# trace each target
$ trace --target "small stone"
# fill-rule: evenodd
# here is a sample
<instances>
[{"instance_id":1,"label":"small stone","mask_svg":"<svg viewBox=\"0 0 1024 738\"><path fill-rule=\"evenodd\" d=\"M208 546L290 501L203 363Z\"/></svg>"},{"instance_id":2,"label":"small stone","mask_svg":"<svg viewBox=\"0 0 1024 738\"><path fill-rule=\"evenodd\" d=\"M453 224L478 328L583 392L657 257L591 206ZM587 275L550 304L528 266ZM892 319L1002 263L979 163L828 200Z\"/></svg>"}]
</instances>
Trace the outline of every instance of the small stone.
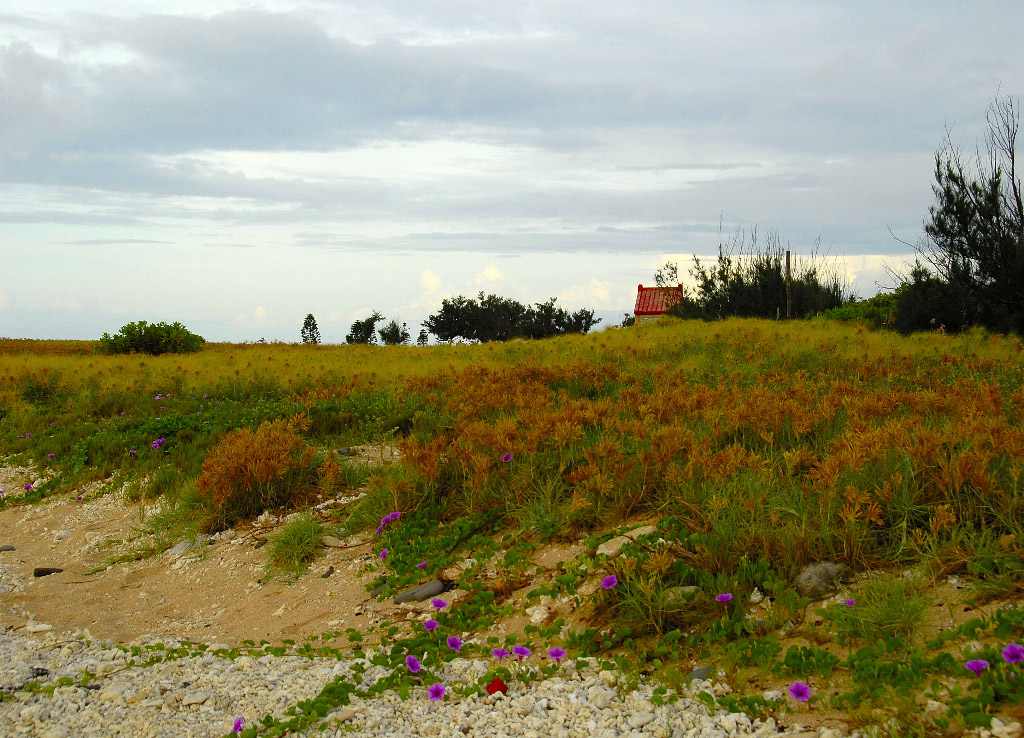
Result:
<instances>
[{"instance_id":1,"label":"small stone","mask_svg":"<svg viewBox=\"0 0 1024 738\"><path fill-rule=\"evenodd\" d=\"M26 631L30 633L37 633L48 632L54 629L51 624L43 623L31 623L26 626Z\"/></svg>"},{"instance_id":2,"label":"small stone","mask_svg":"<svg viewBox=\"0 0 1024 738\"><path fill-rule=\"evenodd\" d=\"M16 547L12 545L8 544L7 544L0 546L0 552L4 552L15 551Z\"/></svg>"},{"instance_id":3,"label":"small stone","mask_svg":"<svg viewBox=\"0 0 1024 738\"><path fill-rule=\"evenodd\" d=\"M343 707L336 713L332 715L332 718L341 722L345 722L353 718L357 713L357 709L350 707Z\"/></svg>"},{"instance_id":4,"label":"small stone","mask_svg":"<svg viewBox=\"0 0 1024 738\"><path fill-rule=\"evenodd\" d=\"M334 566L330 566L321 576L321 578L329 578L335 571L333 567Z\"/></svg>"},{"instance_id":5,"label":"small stone","mask_svg":"<svg viewBox=\"0 0 1024 738\"><path fill-rule=\"evenodd\" d=\"M206 692L199 691L186 693L181 700L181 705L184 707L203 704L210 699L210 695Z\"/></svg>"},{"instance_id":6,"label":"small stone","mask_svg":"<svg viewBox=\"0 0 1024 738\"><path fill-rule=\"evenodd\" d=\"M751 593L749 600L751 604L755 605L759 604L764 600L764 596L756 586Z\"/></svg>"},{"instance_id":7,"label":"small stone","mask_svg":"<svg viewBox=\"0 0 1024 738\"><path fill-rule=\"evenodd\" d=\"M337 548L343 548L344 546L343 542L335 536L327 535L324 535L321 540L322 545L326 547Z\"/></svg>"},{"instance_id":8,"label":"small stone","mask_svg":"<svg viewBox=\"0 0 1024 738\"><path fill-rule=\"evenodd\" d=\"M818 738L844 738L844 734L838 729L834 727L821 727L819 730Z\"/></svg>"},{"instance_id":9,"label":"small stone","mask_svg":"<svg viewBox=\"0 0 1024 738\"><path fill-rule=\"evenodd\" d=\"M779 690L767 690L762 695L763 699L767 702L775 701L783 699L783 693Z\"/></svg>"},{"instance_id":10,"label":"small stone","mask_svg":"<svg viewBox=\"0 0 1024 738\"><path fill-rule=\"evenodd\" d=\"M61 530L55 535L55 540L63 540L71 535L71 531L67 530Z\"/></svg>"},{"instance_id":11,"label":"small stone","mask_svg":"<svg viewBox=\"0 0 1024 738\"><path fill-rule=\"evenodd\" d=\"M840 584L848 579L851 573L849 567L844 564L831 562L821 562L804 568L798 576L794 586L798 594L814 601L822 599L838 590Z\"/></svg>"},{"instance_id":12,"label":"small stone","mask_svg":"<svg viewBox=\"0 0 1024 738\"><path fill-rule=\"evenodd\" d=\"M44 577L52 574L61 573L64 569L55 567L36 567L33 571L33 577L38 578Z\"/></svg>"},{"instance_id":13,"label":"small stone","mask_svg":"<svg viewBox=\"0 0 1024 738\"><path fill-rule=\"evenodd\" d=\"M525 610L526 613L530 618L532 625L540 625L546 620L550 612L548 608L542 605L536 605Z\"/></svg>"},{"instance_id":14,"label":"small stone","mask_svg":"<svg viewBox=\"0 0 1024 738\"><path fill-rule=\"evenodd\" d=\"M992 718L992 724L990 727L990 731L995 738L1018 738L1022 732L1022 727L1020 722L1016 721L1005 724L998 718Z\"/></svg>"},{"instance_id":15,"label":"small stone","mask_svg":"<svg viewBox=\"0 0 1024 738\"><path fill-rule=\"evenodd\" d=\"M635 714L629 717L628 722L629 726L634 729L638 729L646 725L654 720L655 716L653 713L645 712Z\"/></svg>"}]
</instances>

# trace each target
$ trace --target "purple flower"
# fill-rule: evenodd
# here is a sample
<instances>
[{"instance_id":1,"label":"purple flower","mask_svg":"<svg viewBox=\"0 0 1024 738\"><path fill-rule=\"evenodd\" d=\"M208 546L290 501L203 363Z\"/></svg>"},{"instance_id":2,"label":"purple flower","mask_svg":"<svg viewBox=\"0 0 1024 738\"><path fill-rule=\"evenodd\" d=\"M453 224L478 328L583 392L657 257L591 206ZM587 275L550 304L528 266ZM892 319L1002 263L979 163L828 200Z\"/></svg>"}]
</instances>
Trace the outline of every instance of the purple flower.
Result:
<instances>
[{"instance_id":1,"label":"purple flower","mask_svg":"<svg viewBox=\"0 0 1024 738\"><path fill-rule=\"evenodd\" d=\"M523 646L513 646L512 653L518 657L519 661L522 661L526 657L530 656L532 652L531 650Z\"/></svg>"},{"instance_id":2,"label":"purple flower","mask_svg":"<svg viewBox=\"0 0 1024 738\"><path fill-rule=\"evenodd\" d=\"M378 534L382 532L385 527L391 522L399 519L402 514L399 510L386 515L382 518L378 527L375 532Z\"/></svg>"},{"instance_id":3,"label":"purple flower","mask_svg":"<svg viewBox=\"0 0 1024 738\"><path fill-rule=\"evenodd\" d=\"M447 640L447 644L450 649L455 651L459 651L463 645L463 641L458 637L454 636L450 636Z\"/></svg>"},{"instance_id":4,"label":"purple flower","mask_svg":"<svg viewBox=\"0 0 1024 738\"><path fill-rule=\"evenodd\" d=\"M204 399L207 399L209 397L208 393L204 393L203 396Z\"/></svg>"},{"instance_id":5,"label":"purple flower","mask_svg":"<svg viewBox=\"0 0 1024 738\"><path fill-rule=\"evenodd\" d=\"M988 668L990 665L987 661L980 659L974 659L966 662L964 665L967 670L972 671L975 675L980 676L981 672Z\"/></svg>"},{"instance_id":6,"label":"purple flower","mask_svg":"<svg viewBox=\"0 0 1024 738\"><path fill-rule=\"evenodd\" d=\"M83 497L82 495L78 495L76 499L80 502L81 500L82 502Z\"/></svg>"},{"instance_id":7,"label":"purple flower","mask_svg":"<svg viewBox=\"0 0 1024 738\"><path fill-rule=\"evenodd\" d=\"M26 491L30 491L32 490L32 486L31 484L28 484L24 485L24 490Z\"/></svg>"},{"instance_id":8,"label":"purple flower","mask_svg":"<svg viewBox=\"0 0 1024 738\"><path fill-rule=\"evenodd\" d=\"M730 593L723 593L716 595L715 600L721 603L728 603L734 596Z\"/></svg>"},{"instance_id":9,"label":"purple flower","mask_svg":"<svg viewBox=\"0 0 1024 738\"><path fill-rule=\"evenodd\" d=\"M439 623L435 620L429 619L424 622L424 626L427 631L431 633L439 627Z\"/></svg>"},{"instance_id":10,"label":"purple flower","mask_svg":"<svg viewBox=\"0 0 1024 738\"><path fill-rule=\"evenodd\" d=\"M448 604L445 600L438 598L433 598L431 603L435 610L439 612L448 606Z\"/></svg>"},{"instance_id":11,"label":"purple flower","mask_svg":"<svg viewBox=\"0 0 1024 738\"><path fill-rule=\"evenodd\" d=\"M811 695L811 688L806 683L799 681L795 681L789 688L790 695L797 701L807 701Z\"/></svg>"},{"instance_id":12,"label":"purple flower","mask_svg":"<svg viewBox=\"0 0 1024 738\"><path fill-rule=\"evenodd\" d=\"M444 697L446 689L441 683L433 683L428 689L428 695L431 700L436 701L442 700Z\"/></svg>"},{"instance_id":13,"label":"purple flower","mask_svg":"<svg viewBox=\"0 0 1024 738\"><path fill-rule=\"evenodd\" d=\"M244 717L239 716L235 719L233 727L233 732L238 733L242 731L245 721Z\"/></svg>"},{"instance_id":14,"label":"purple flower","mask_svg":"<svg viewBox=\"0 0 1024 738\"><path fill-rule=\"evenodd\" d=\"M1024 647L1016 643L1009 643L1002 651L1002 656L1007 663L1019 663L1024 661Z\"/></svg>"},{"instance_id":15,"label":"purple flower","mask_svg":"<svg viewBox=\"0 0 1024 738\"><path fill-rule=\"evenodd\" d=\"M385 561L388 555L388 549L384 548L380 553L378 557L378 558Z\"/></svg>"},{"instance_id":16,"label":"purple flower","mask_svg":"<svg viewBox=\"0 0 1024 738\"><path fill-rule=\"evenodd\" d=\"M609 590L613 588L617 585L618 581L616 575L608 575L601 580L601 585L605 590Z\"/></svg>"},{"instance_id":17,"label":"purple flower","mask_svg":"<svg viewBox=\"0 0 1024 738\"><path fill-rule=\"evenodd\" d=\"M421 571L425 571L425 569L427 565L427 561L423 561L416 565L417 569L418 567Z\"/></svg>"},{"instance_id":18,"label":"purple flower","mask_svg":"<svg viewBox=\"0 0 1024 738\"><path fill-rule=\"evenodd\" d=\"M856 600L852 598L850 599L844 600L843 599L842 604L848 607L852 607L856 604Z\"/></svg>"},{"instance_id":19,"label":"purple flower","mask_svg":"<svg viewBox=\"0 0 1024 738\"><path fill-rule=\"evenodd\" d=\"M552 648L548 651L548 655L555 661L558 662L566 656L566 651L561 648L556 647Z\"/></svg>"},{"instance_id":20,"label":"purple flower","mask_svg":"<svg viewBox=\"0 0 1024 738\"><path fill-rule=\"evenodd\" d=\"M49 453L48 456L48 458L54 458L55 456L55 454L53 453Z\"/></svg>"},{"instance_id":21,"label":"purple flower","mask_svg":"<svg viewBox=\"0 0 1024 738\"><path fill-rule=\"evenodd\" d=\"M505 463L510 463L512 460L513 456L511 452L507 452L501 456L501 461Z\"/></svg>"},{"instance_id":22,"label":"purple flower","mask_svg":"<svg viewBox=\"0 0 1024 738\"><path fill-rule=\"evenodd\" d=\"M412 655L408 655L405 660L406 665L408 669L411 673L417 673L421 670L421 666L419 661L416 657Z\"/></svg>"},{"instance_id":23,"label":"purple flower","mask_svg":"<svg viewBox=\"0 0 1024 738\"><path fill-rule=\"evenodd\" d=\"M492 649L491 653L493 657L500 661L511 654L509 652L506 648L495 648L497 649Z\"/></svg>"},{"instance_id":24,"label":"purple flower","mask_svg":"<svg viewBox=\"0 0 1024 738\"><path fill-rule=\"evenodd\" d=\"M135 449L131 449L128 453L133 456L135 456L137 452L136 451Z\"/></svg>"},{"instance_id":25,"label":"purple flower","mask_svg":"<svg viewBox=\"0 0 1024 738\"><path fill-rule=\"evenodd\" d=\"M32 434L30 433L26 433L26 437L28 438L32 438Z\"/></svg>"},{"instance_id":26,"label":"purple flower","mask_svg":"<svg viewBox=\"0 0 1024 738\"><path fill-rule=\"evenodd\" d=\"M157 394L154 398L154 400L158 400L163 399L163 395L161 394Z\"/></svg>"}]
</instances>

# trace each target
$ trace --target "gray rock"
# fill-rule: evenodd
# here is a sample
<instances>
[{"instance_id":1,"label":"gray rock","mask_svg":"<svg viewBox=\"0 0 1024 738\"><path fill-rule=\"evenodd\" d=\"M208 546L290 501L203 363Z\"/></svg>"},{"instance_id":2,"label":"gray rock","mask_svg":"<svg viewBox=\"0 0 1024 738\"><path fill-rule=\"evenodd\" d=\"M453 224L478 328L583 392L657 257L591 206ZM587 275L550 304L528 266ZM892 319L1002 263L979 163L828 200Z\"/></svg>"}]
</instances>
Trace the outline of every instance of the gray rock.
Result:
<instances>
[{"instance_id":1,"label":"gray rock","mask_svg":"<svg viewBox=\"0 0 1024 738\"><path fill-rule=\"evenodd\" d=\"M55 567L36 567L33 571L33 577L38 578L47 576L52 574L61 573L64 569Z\"/></svg>"},{"instance_id":2,"label":"gray rock","mask_svg":"<svg viewBox=\"0 0 1024 738\"><path fill-rule=\"evenodd\" d=\"M399 594L395 596L394 600L395 604L401 604L407 602L417 602L442 593L445 587L444 582L437 580L432 580Z\"/></svg>"},{"instance_id":3,"label":"gray rock","mask_svg":"<svg viewBox=\"0 0 1024 738\"><path fill-rule=\"evenodd\" d=\"M710 679L712 675L712 671L711 667L705 666L701 666L692 670L686 678L691 681L696 680L706 680Z\"/></svg>"},{"instance_id":4,"label":"gray rock","mask_svg":"<svg viewBox=\"0 0 1024 738\"><path fill-rule=\"evenodd\" d=\"M16 547L12 545L8 544L7 544L0 546L0 552L16 551Z\"/></svg>"},{"instance_id":5,"label":"gray rock","mask_svg":"<svg viewBox=\"0 0 1024 738\"><path fill-rule=\"evenodd\" d=\"M168 556L179 556L187 552L199 548L209 540L209 536L203 534L192 539L180 542L170 549Z\"/></svg>"},{"instance_id":6,"label":"gray rock","mask_svg":"<svg viewBox=\"0 0 1024 738\"><path fill-rule=\"evenodd\" d=\"M343 542L335 536L325 535L321 541L322 545L326 547L339 548L343 548L344 546Z\"/></svg>"},{"instance_id":7,"label":"gray rock","mask_svg":"<svg viewBox=\"0 0 1024 738\"><path fill-rule=\"evenodd\" d=\"M850 568L844 564L832 562L821 562L805 568L798 576L795 583L795 588L799 595L815 601L823 598L837 591L843 582L849 580L852 574Z\"/></svg>"}]
</instances>

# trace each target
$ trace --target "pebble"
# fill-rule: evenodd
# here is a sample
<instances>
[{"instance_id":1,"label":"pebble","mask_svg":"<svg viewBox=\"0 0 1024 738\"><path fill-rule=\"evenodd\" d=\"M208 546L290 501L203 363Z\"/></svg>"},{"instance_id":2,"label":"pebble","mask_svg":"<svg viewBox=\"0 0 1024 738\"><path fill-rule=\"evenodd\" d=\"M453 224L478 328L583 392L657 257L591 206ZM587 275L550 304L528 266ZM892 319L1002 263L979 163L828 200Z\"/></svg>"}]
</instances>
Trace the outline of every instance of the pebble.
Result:
<instances>
[{"instance_id":1,"label":"pebble","mask_svg":"<svg viewBox=\"0 0 1024 738\"><path fill-rule=\"evenodd\" d=\"M58 738L81 735L142 735L152 738L230 734L236 718L243 717L249 727L269 714L286 720L288 708L317 695L336 676L347 677L361 669L365 685L387 676L389 669L372 664L372 651L363 659L307 658L291 654L278 657L245 654L231 661L208 652L203 655L126 668L131 655L98 640L53 633L33 635L0 628L0 683L16 700L0 704L0 735L22 735ZM527 683L510 679L508 695L455 697L451 690L443 702L430 702L423 687L414 687L405 702L392 690L367 699L353 694L350 704L328 714L323 731L317 720L299 736L381 738L398 735L473 736L481 738L576 736L583 738L698 736L702 738L734 738L779 736L773 720L751 720L741 715L711 715L692 695L711 686L707 681L695 683L683 697L669 705L652 704L653 686L642 681L634 688L622 688L614 672L578 672L568 665L560 675ZM436 671L436 676L448 685L473 683L487 668L481 660L455 659ZM31 693L18 689L30 680L44 686L66 677L79 681L86 670L99 675L86 689L77 684Z\"/></svg>"}]
</instances>

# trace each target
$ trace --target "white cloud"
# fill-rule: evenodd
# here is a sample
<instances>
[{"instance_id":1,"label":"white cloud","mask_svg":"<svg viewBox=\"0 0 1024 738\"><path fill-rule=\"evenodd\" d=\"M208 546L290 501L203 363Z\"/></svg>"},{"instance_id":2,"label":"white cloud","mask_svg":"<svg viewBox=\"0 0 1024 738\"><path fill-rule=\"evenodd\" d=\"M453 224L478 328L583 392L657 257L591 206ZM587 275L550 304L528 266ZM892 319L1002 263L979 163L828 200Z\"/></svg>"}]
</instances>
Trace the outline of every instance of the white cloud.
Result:
<instances>
[{"instance_id":1,"label":"white cloud","mask_svg":"<svg viewBox=\"0 0 1024 738\"><path fill-rule=\"evenodd\" d=\"M441 276L428 269L422 271L420 278L420 282L424 289L427 295L435 295L441 287Z\"/></svg>"},{"instance_id":2,"label":"white cloud","mask_svg":"<svg viewBox=\"0 0 1024 738\"><path fill-rule=\"evenodd\" d=\"M475 281L478 285L487 282L496 282L503 279L503 275L497 267L491 265L484 269L481 273L476 276Z\"/></svg>"},{"instance_id":3,"label":"white cloud","mask_svg":"<svg viewBox=\"0 0 1024 738\"><path fill-rule=\"evenodd\" d=\"M0 288L0 310L6 309L10 307L13 303L12 299L8 296L2 288Z\"/></svg>"}]
</instances>

